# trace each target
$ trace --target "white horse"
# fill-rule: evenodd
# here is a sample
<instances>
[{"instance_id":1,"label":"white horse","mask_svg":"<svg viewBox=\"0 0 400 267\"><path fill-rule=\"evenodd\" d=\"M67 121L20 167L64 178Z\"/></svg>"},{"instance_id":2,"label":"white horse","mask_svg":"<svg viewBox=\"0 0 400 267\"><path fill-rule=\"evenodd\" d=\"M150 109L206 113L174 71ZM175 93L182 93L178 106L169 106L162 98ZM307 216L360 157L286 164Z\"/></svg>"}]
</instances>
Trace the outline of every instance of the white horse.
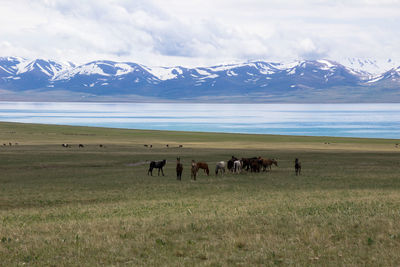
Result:
<instances>
[{"instance_id":1,"label":"white horse","mask_svg":"<svg viewBox=\"0 0 400 267\"><path fill-rule=\"evenodd\" d=\"M219 171L220 171L222 176L223 174L224 176L226 163L223 161L221 161L216 164L215 173L217 177Z\"/></svg>"},{"instance_id":2,"label":"white horse","mask_svg":"<svg viewBox=\"0 0 400 267\"><path fill-rule=\"evenodd\" d=\"M234 172L236 173L240 173L242 168L242 164L240 160L236 160L235 162L234 160Z\"/></svg>"}]
</instances>

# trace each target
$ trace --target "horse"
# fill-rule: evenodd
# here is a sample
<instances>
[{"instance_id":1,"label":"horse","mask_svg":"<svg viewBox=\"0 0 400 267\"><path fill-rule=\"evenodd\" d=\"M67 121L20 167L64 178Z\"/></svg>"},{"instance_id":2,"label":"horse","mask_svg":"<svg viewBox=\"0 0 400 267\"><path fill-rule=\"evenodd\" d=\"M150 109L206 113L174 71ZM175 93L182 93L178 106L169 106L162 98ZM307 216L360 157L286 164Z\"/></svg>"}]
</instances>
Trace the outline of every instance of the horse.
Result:
<instances>
[{"instance_id":1,"label":"horse","mask_svg":"<svg viewBox=\"0 0 400 267\"><path fill-rule=\"evenodd\" d=\"M176 168L177 176L177 180L181 180L181 178L183 170L183 166L180 162L180 158L178 156L177 161Z\"/></svg>"},{"instance_id":2,"label":"horse","mask_svg":"<svg viewBox=\"0 0 400 267\"><path fill-rule=\"evenodd\" d=\"M234 160L234 167L233 169L235 173L240 173L242 168L242 162L240 160L236 160L235 162Z\"/></svg>"},{"instance_id":3,"label":"horse","mask_svg":"<svg viewBox=\"0 0 400 267\"><path fill-rule=\"evenodd\" d=\"M219 170L222 176L225 172L225 168L226 164L224 161L219 161L221 162L216 163L215 173L217 177Z\"/></svg>"},{"instance_id":4,"label":"horse","mask_svg":"<svg viewBox=\"0 0 400 267\"><path fill-rule=\"evenodd\" d=\"M192 159L191 168L191 178L194 180L196 180L197 171L198 169L197 170L197 165L195 161L193 160Z\"/></svg>"},{"instance_id":5,"label":"horse","mask_svg":"<svg viewBox=\"0 0 400 267\"><path fill-rule=\"evenodd\" d=\"M256 157L252 157L254 158L243 158L241 159L242 163L242 167L244 170L245 168L247 172L249 170L251 166L251 162L254 160L255 160L259 159Z\"/></svg>"},{"instance_id":6,"label":"horse","mask_svg":"<svg viewBox=\"0 0 400 267\"><path fill-rule=\"evenodd\" d=\"M77 147L82 148L85 146L83 144L78 144L80 145Z\"/></svg>"},{"instance_id":7,"label":"horse","mask_svg":"<svg viewBox=\"0 0 400 267\"><path fill-rule=\"evenodd\" d=\"M266 159L260 158L260 159L262 162L263 171L266 171L268 167L271 171L271 167L273 164L278 167L278 164L276 160L274 159Z\"/></svg>"},{"instance_id":8,"label":"horse","mask_svg":"<svg viewBox=\"0 0 400 267\"><path fill-rule=\"evenodd\" d=\"M254 159L250 161L250 166L251 172L260 172L261 167L262 163L263 162L259 159Z\"/></svg>"},{"instance_id":9,"label":"horse","mask_svg":"<svg viewBox=\"0 0 400 267\"><path fill-rule=\"evenodd\" d=\"M298 158L296 158L295 161L295 170L296 176L299 175L301 175L301 163L300 163Z\"/></svg>"},{"instance_id":10,"label":"horse","mask_svg":"<svg viewBox=\"0 0 400 267\"><path fill-rule=\"evenodd\" d=\"M160 173L160 169L162 173L162 176L164 176L163 169L164 165L165 167L166 162L165 158L164 160L155 162L156 161L151 161L150 164L148 172L148 176L150 172L151 176L152 176L152 170L155 168L159 169L158 170L158 177Z\"/></svg>"},{"instance_id":11,"label":"horse","mask_svg":"<svg viewBox=\"0 0 400 267\"><path fill-rule=\"evenodd\" d=\"M197 162L196 167L197 165L197 170L199 169L203 169L204 171L207 175L208 177L209 175L209 171L208 164L204 162Z\"/></svg>"},{"instance_id":12,"label":"horse","mask_svg":"<svg viewBox=\"0 0 400 267\"><path fill-rule=\"evenodd\" d=\"M239 159L235 158L237 157L232 156L230 160L228 160L227 165L228 170L232 172L234 172L234 162Z\"/></svg>"}]
</instances>

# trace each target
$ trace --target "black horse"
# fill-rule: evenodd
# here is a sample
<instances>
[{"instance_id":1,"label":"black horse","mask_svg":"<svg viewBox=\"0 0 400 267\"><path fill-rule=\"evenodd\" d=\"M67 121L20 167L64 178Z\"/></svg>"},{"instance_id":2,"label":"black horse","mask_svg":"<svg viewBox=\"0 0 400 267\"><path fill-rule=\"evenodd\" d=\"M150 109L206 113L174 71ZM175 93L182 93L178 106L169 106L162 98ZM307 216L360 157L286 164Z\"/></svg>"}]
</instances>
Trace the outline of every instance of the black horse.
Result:
<instances>
[{"instance_id":1,"label":"black horse","mask_svg":"<svg viewBox=\"0 0 400 267\"><path fill-rule=\"evenodd\" d=\"M152 170L155 168L159 169L158 170L158 177L160 173L160 169L162 173L162 176L164 176L163 169L164 165L165 167L166 162L165 158L164 160L155 162L156 161L152 161L151 160L150 165L148 172L148 176L150 172L151 176L152 176Z\"/></svg>"},{"instance_id":2,"label":"black horse","mask_svg":"<svg viewBox=\"0 0 400 267\"><path fill-rule=\"evenodd\" d=\"M296 158L295 161L295 170L296 176L301 174L301 163L300 163L298 158Z\"/></svg>"},{"instance_id":3,"label":"black horse","mask_svg":"<svg viewBox=\"0 0 400 267\"><path fill-rule=\"evenodd\" d=\"M234 171L234 162L239 159L235 158L237 157L232 156L230 160L228 160L227 165L228 170L232 172Z\"/></svg>"}]
</instances>

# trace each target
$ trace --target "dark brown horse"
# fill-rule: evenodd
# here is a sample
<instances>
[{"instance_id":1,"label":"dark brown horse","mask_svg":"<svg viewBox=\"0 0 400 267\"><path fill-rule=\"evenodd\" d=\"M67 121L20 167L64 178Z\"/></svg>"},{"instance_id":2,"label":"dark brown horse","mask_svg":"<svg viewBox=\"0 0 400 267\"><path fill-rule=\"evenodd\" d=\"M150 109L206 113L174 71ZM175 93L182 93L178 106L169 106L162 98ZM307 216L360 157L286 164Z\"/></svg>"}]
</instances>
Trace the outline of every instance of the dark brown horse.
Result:
<instances>
[{"instance_id":1,"label":"dark brown horse","mask_svg":"<svg viewBox=\"0 0 400 267\"><path fill-rule=\"evenodd\" d=\"M301 163L300 163L298 158L296 158L295 161L295 170L296 176L299 175L301 175Z\"/></svg>"},{"instance_id":2,"label":"dark brown horse","mask_svg":"<svg viewBox=\"0 0 400 267\"><path fill-rule=\"evenodd\" d=\"M201 169L205 170L204 171L207 175L208 177L209 175L209 171L208 164L204 162L197 162L196 167L197 165L197 170Z\"/></svg>"},{"instance_id":3,"label":"dark brown horse","mask_svg":"<svg viewBox=\"0 0 400 267\"><path fill-rule=\"evenodd\" d=\"M245 169L247 172L251 167L252 160L253 161L259 159L256 157L252 157L254 158L243 158L241 159L242 165L242 169Z\"/></svg>"},{"instance_id":4,"label":"dark brown horse","mask_svg":"<svg viewBox=\"0 0 400 267\"><path fill-rule=\"evenodd\" d=\"M152 170L155 168L159 169L158 170L158 177L160 173L160 169L163 177L164 176L163 169L164 165L165 167L166 162L165 158L164 160L155 162L156 161L151 161L150 164L148 172L148 176L150 172L151 176L152 176Z\"/></svg>"},{"instance_id":5,"label":"dark brown horse","mask_svg":"<svg viewBox=\"0 0 400 267\"><path fill-rule=\"evenodd\" d=\"M271 166L273 165L278 166L278 164L276 160L274 159L266 159L260 158L260 159L262 162L263 171L266 171L267 169L271 170Z\"/></svg>"},{"instance_id":6,"label":"dark brown horse","mask_svg":"<svg viewBox=\"0 0 400 267\"><path fill-rule=\"evenodd\" d=\"M198 169L197 170L197 165L195 161L193 160L192 159L191 168L191 178L195 180L196 180L197 171Z\"/></svg>"},{"instance_id":7,"label":"dark brown horse","mask_svg":"<svg viewBox=\"0 0 400 267\"><path fill-rule=\"evenodd\" d=\"M177 160L176 169L177 176L177 180L181 180L181 178L183 170L183 166L180 162L180 158L178 156Z\"/></svg>"},{"instance_id":8,"label":"dark brown horse","mask_svg":"<svg viewBox=\"0 0 400 267\"><path fill-rule=\"evenodd\" d=\"M250 166L251 172L260 172L261 167L262 165L262 161L259 159L254 159L250 161Z\"/></svg>"}]
</instances>

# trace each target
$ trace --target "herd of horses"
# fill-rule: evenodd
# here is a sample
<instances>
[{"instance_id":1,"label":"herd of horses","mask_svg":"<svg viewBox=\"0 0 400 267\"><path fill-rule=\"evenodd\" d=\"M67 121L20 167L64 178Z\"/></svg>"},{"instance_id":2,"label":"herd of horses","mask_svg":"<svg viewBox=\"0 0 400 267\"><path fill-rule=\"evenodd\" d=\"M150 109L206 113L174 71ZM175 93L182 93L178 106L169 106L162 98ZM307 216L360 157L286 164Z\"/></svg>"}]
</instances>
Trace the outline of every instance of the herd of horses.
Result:
<instances>
[{"instance_id":1,"label":"herd of horses","mask_svg":"<svg viewBox=\"0 0 400 267\"><path fill-rule=\"evenodd\" d=\"M226 170L226 169L232 173L241 173L242 170L254 172L268 171L272 169L272 165L278 166L278 162L274 159L265 159L261 157L245 158L239 159L233 156L227 162L223 161L217 162L215 168L215 175L224 175ZM206 162L197 162L192 159L191 166L191 179L196 180L197 174L201 168L208 177L210 173L208 165ZM152 176L153 169L158 169L158 175L162 174L164 176L163 168L166 164L167 161L165 159L161 161L151 161L147 174ZM176 166L177 180L181 180L183 169L183 165L178 156ZM296 175L301 175L301 164L298 158L296 158L294 166Z\"/></svg>"}]
</instances>

